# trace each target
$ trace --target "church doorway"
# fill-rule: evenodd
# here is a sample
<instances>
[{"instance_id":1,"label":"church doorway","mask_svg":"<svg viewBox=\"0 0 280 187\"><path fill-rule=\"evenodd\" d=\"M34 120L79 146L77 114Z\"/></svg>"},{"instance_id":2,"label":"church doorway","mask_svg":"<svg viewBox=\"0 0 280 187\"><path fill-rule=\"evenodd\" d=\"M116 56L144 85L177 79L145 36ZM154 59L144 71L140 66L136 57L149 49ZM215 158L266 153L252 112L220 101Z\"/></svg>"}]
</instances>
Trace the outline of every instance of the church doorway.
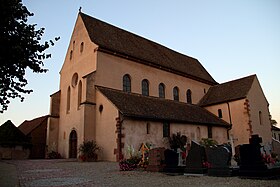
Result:
<instances>
[{"instance_id":1,"label":"church doorway","mask_svg":"<svg viewBox=\"0 0 280 187\"><path fill-rule=\"evenodd\" d=\"M77 134L75 130L72 130L69 137L69 158L77 158Z\"/></svg>"}]
</instances>

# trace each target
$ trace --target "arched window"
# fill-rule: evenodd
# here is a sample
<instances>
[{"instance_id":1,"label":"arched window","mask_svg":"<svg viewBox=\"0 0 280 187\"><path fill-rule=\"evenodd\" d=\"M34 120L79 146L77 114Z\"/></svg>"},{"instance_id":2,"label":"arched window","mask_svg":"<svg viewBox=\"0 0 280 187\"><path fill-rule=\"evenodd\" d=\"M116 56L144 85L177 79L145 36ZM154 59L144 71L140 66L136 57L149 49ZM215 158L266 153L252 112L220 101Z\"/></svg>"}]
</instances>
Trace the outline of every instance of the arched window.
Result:
<instances>
[{"instance_id":1,"label":"arched window","mask_svg":"<svg viewBox=\"0 0 280 187\"><path fill-rule=\"evenodd\" d=\"M82 98L82 83L83 82L79 81L78 88L78 107L77 105L78 109L80 109L81 102Z\"/></svg>"},{"instance_id":2,"label":"arched window","mask_svg":"<svg viewBox=\"0 0 280 187\"><path fill-rule=\"evenodd\" d=\"M158 90L159 88L159 98L165 98L165 85L162 83L160 83L159 86Z\"/></svg>"},{"instance_id":3,"label":"arched window","mask_svg":"<svg viewBox=\"0 0 280 187\"><path fill-rule=\"evenodd\" d=\"M150 123L147 123L146 126L146 133L149 134L150 134Z\"/></svg>"},{"instance_id":4,"label":"arched window","mask_svg":"<svg viewBox=\"0 0 280 187\"><path fill-rule=\"evenodd\" d=\"M123 76L123 91L126 92L131 92L131 80L130 75L127 74Z\"/></svg>"},{"instance_id":5,"label":"arched window","mask_svg":"<svg viewBox=\"0 0 280 187\"><path fill-rule=\"evenodd\" d=\"M200 141L201 137L201 132L200 127L197 127L196 132L197 141Z\"/></svg>"},{"instance_id":6,"label":"arched window","mask_svg":"<svg viewBox=\"0 0 280 187\"><path fill-rule=\"evenodd\" d=\"M222 110L220 109L218 109L218 117L221 118L223 117L222 112Z\"/></svg>"},{"instance_id":7,"label":"arched window","mask_svg":"<svg viewBox=\"0 0 280 187\"><path fill-rule=\"evenodd\" d=\"M192 93L190 89L188 89L186 95L187 99L187 103L192 104Z\"/></svg>"},{"instance_id":8,"label":"arched window","mask_svg":"<svg viewBox=\"0 0 280 187\"><path fill-rule=\"evenodd\" d=\"M82 53L84 49L84 42L81 42L80 47L80 53Z\"/></svg>"},{"instance_id":9,"label":"arched window","mask_svg":"<svg viewBox=\"0 0 280 187\"><path fill-rule=\"evenodd\" d=\"M69 113L70 111L70 104L71 90L69 85L67 92L67 103L66 112Z\"/></svg>"},{"instance_id":10,"label":"arched window","mask_svg":"<svg viewBox=\"0 0 280 187\"><path fill-rule=\"evenodd\" d=\"M173 90L173 97L175 101L179 101L179 88L178 87L174 87Z\"/></svg>"},{"instance_id":11,"label":"arched window","mask_svg":"<svg viewBox=\"0 0 280 187\"><path fill-rule=\"evenodd\" d=\"M263 112L259 111L259 121L260 125L263 125L263 122L262 119L263 121L262 117L262 113Z\"/></svg>"},{"instance_id":12,"label":"arched window","mask_svg":"<svg viewBox=\"0 0 280 187\"><path fill-rule=\"evenodd\" d=\"M70 54L70 58L69 56L70 60L72 60L73 52L71 49Z\"/></svg>"},{"instance_id":13,"label":"arched window","mask_svg":"<svg viewBox=\"0 0 280 187\"><path fill-rule=\"evenodd\" d=\"M145 80L142 80L142 95L147 96L149 96L149 83L147 79L143 79Z\"/></svg>"}]
</instances>

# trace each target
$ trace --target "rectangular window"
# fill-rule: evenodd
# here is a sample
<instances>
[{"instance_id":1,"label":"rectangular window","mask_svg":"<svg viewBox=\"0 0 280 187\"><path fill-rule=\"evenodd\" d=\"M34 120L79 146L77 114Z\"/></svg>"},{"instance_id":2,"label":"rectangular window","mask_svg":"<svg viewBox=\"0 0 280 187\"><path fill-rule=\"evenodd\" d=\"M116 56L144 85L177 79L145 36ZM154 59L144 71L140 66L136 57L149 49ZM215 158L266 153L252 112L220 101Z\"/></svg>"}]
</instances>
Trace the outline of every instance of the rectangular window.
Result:
<instances>
[{"instance_id":1,"label":"rectangular window","mask_svg":"<svg viewBox=\"0 0 280 187\"><path fill-rule=\"evenodd\" d=\"M170 137L170 124L166 122L164 122L163 125L163 137Z\"/></svg>"},{"instance_id":2,"label":"rectangular window","mask_svg":"<svg viewBox=\"0 0 280 187\"><path fill-rule=\"evenodd\" d=\"M208 138L212 138L212 126L208 126Z\"/></svg>"}]
</instances>

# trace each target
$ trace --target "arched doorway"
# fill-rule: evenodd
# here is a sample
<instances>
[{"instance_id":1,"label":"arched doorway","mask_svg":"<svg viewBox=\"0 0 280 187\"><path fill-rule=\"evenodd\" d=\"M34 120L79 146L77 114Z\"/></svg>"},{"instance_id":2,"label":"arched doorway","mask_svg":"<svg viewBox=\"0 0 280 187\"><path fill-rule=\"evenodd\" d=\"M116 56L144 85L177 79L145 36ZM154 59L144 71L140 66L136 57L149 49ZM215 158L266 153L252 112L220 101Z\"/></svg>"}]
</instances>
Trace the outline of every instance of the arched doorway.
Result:
<instances>
[{"instance_id":1,"label":"arched doorway","mask_svg":"<svg viewBox=\"0 0 280 187\"><path fill-rule=\"evenodd\" d=\"M77 134L75 130L72 130L69 137L69 158L77 158Z\"/></svg>"}]
</instances>

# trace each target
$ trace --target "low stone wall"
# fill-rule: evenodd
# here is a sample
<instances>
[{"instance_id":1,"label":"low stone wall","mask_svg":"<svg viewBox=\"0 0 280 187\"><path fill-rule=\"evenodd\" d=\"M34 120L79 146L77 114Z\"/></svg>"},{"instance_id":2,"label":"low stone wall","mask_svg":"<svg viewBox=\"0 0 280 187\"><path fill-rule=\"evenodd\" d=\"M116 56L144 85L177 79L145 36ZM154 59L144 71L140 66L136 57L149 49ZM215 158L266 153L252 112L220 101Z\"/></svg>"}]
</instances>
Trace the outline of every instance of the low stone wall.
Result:
<instances>
[{"instance_id":1,"label":"low stone wall","mask_svg":"<svg viewBox=\"0 0 280 187\"><path fill-rule=\"evenodd\" d=\"M28 149L24 149L21 147L15 146L17 147L0 147L0 160L3 159L8 159L17 160L28 159L30 154L30 150Z\"/></svg>"}]
</instances>

